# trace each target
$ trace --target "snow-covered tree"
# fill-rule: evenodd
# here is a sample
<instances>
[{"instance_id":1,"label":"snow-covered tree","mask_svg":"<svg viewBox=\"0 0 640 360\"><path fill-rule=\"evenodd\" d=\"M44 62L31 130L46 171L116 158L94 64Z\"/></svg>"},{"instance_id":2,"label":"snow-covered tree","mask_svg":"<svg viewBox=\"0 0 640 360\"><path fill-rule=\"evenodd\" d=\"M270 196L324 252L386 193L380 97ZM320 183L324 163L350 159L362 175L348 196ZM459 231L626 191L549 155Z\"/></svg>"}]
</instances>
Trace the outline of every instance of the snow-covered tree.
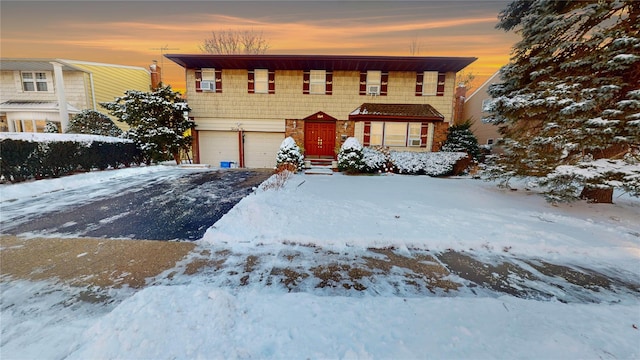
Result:
<instances>
[{"instance_id":1,"label":"snow-covered tree","mask_svg":"<svg viewBox=\"0 0 640 360\"><path fill-rule=\"evenodd\" d=\"M279 150L277 154L276 159L277 168L280 169L294 171L299 171L303 169L304 165L304 158L302 154L300 149L292 137L288 137L283 140L280 146Z\"/></svg>"},{"instance_id":2,"label":"snow-covered tree","mask_svg":"<svg viewBox=\"0 0 640 360\"><path fill-rule=\"evenodd\" d=\"M46 133L58 133L58 127L56 123L51 121L46 121L44 129L45 134Z\"/></svg>"},{"instance_id":3,"label":"snow-covered tree","mask_svg":"<svg viewBox=\"0 0 640 360\"><path fill-rule=\"evenodd\" d=\"M337 156L338 164L338 169L341 171L349 172L353 173L362 171L365 165L363 161L363 148L357 139L353 137L348 137L342 145L339 152Z\"/></svg>"},{"instance_id":4,"label":"snow-covered tree","mask_svg":"<svg viewBox=\"0 0 640 360\"><path fill-rule=\"evenodd\" d=\"M498 161L496 166L498 177L508 180L510 176L537 176L548 190L547 195L553 201L573 200L579 197L598 202L612 202L613 187L623 188L633 196L640 196L640 169L638 165L640 154L640 1L587 1L515 0L500 13L497 27L506 31L518 31L523 38L514 47L510 63L501 69L502 84L491 85L489 92L494 99L487 108L492 114L486 119L499 126L504 138L504 155Z\"/></svg>"},{"instance_id":5,"label":"snow-covered tree","mask_svg":"<svg viewBox=\"0 0 640 360\"><path fill-rule=\"evenodd\" d=\"M482 154L476 137L470 129L472 124L470 120L468 120L461 124L449 127L446 141L439 150L447 152L467 152L473 160L479 161Z\"/></svg>"},{"instance_id":6,"label":"snow-covered tree","mask_svg":"<svg viewBox=\"0 0 640 360\"><path fill-rule=\"evenodd\" d=\"M101 103L111 114L131 126L125 135L138 144L145 154L147 163L166 159L171 154L178 165L180 161L180 151L189 149L192 142L192 135L187 135L187 131L194 127L195 123L187 117L187 113L190 109L187 104L181 97L180 93L172 91L171 86L161 84L157 89L151 92L144 92L133 90L126 91L124 96L116 98L113 102Z\"/></svg>"},{"instance_id":7,"label":"snow-covered tree","mask_svg":"<svg viewBox=\"0 0 640 360\"><path fill-rule=\"evenodd\" d=\"M94 110L85 110L74 116L70 121L69 126L66 131L67 133L86 134L108 136L118 137L122 135L122 130L116 126L112 120L106 115Z\"/></svg>"}]
</instances>

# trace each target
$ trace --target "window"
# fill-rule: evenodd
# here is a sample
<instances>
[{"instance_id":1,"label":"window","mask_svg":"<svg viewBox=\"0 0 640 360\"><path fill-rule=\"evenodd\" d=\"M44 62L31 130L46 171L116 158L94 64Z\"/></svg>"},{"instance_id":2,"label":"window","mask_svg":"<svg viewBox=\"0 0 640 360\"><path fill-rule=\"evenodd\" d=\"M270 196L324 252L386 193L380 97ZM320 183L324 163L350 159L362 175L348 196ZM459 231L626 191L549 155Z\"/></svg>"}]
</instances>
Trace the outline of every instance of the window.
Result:
<instances>
[{"instance_id":1,"label":"window","mask_svg":"<svg viewBox=\"0 0 640 360\"><path fill-rule=\"evenodd\" d=\"M425 71L423 76L423 80L422 95L437 95L438 77L438 71Z\"/></svg>"},{"instance_id":2,"label":"window","mask_svg":"<svg viewBox=\"0 0 640 360\"><path fill-rule=\"evenodd\" d=\"M23 91L31 91L44 92L48 91L46 72L21 72L22 77Z\"/></svg>"},{"instance_id":3,"label":"window","mask_svg":"<svg viewBox=\"0 0 640 360\"><path fill-rule=\"evenodd\" d=\"M326 94L326 70L311 70L309 80L310 81L309 88L309 94Z\"/></svg>"},{"instance_id":4,"label":"window","mask_svg":"<svg viewBox=\"0 0 640 360\"><path fill-rule=\"evenodd\" d=\"M383 143L383 133L384 123L382 122L372 122L370 128L370 143L368 143L372 146L377 145L382 145Z\"/></svg>"},{"instance_id":5,"label":"window","mask_svg":"<svg viewBox=\"0 0 640 360\"><path fill-rule=\"evenodd\" d=\"M254 74L254 87L254 93L269 93L269 78L267 69L255 69Z\"/></svg>"},{"instance_id":6,"label":"window","mask_svg":"<svg viewBox=\"0 0 640 360\"><path fill-rule=\"evenodd\" d=\"M382 71L367 71L366 82L366 89L367 95L380 95Z\"/></svg>"},{"instance_id":7,"label":"window","mask_svg":"<svg viewBox=\"0 0 640 360\"><path fill-rule=\"evenodd\" d=\"M421 144L421 130L422 124L420 123L409 123L409 126L407 146L414 146L419 147Z\"/></svg>"},{"instance_id":8,"label":"window","mask_svg":"<svg viewBox=\"0 0 640 360\"><path fill-rule=\"evenodd\" d=\"M201 73L202 75L200 86L201 89L207 91L215 91L216 89L216 82L215 69L209 68L207 69L203 68Z\"/></svg>"},{"instance_id":9,"label":"window","mask_svg":"<svg viewBox=\"0 0 640 360\"><path fill-rule=\"evenodd\" d=\"M494 143L494 139L492 138L488 138L487 141L487 145L493 145Z\"/></svg>"},{"instance_id":10,"label":"window","mask_svg":"<svg viewBox=\"0 0 640 360\"><path fill-rule=\"evenodd\" d=\"M15 132L33 132L44 133L47 121L48 120L35 120L14 120ZM57 125L58 131L59 133L61 129L60 122L54 121L55 125Z\"/></svg>"},{"instance_id":11,"label":"window","mask_svg":"<svg viewBox=\"0 0 640 360\"><path fill-rule=\"evenodd\" d=\"M380 145L392 147L420 147L423 145L421 139L422 123L412 122L372 122L368 124L369 138L365 140L365 146L373 146ZM365 132L367 129L366 124L365 126Z\"/></svg>"},{"instance_id":12,"label":"window","mask_svg":"<svg viewBox=\"0 0 640 360\"><path fill-rule=\"evenodd\" d=\"M406 146L407 130L407 123L402 123L389 122L385 123L384 136L384 146Z\"/></svg>"}]
</instances>

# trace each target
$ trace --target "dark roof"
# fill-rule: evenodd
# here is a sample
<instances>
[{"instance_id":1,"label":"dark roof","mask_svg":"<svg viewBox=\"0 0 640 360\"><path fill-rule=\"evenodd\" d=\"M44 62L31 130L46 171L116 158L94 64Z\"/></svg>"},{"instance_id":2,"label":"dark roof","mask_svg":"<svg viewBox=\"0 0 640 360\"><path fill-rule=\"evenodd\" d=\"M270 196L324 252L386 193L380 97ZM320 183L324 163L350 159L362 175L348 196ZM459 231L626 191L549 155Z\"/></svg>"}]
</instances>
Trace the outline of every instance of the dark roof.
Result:
<instances>
[{"instance_id":1,"label":"dark roof","mask_svg":"<svg viewBox=\"0 0 640 360\"><path fill-rule=\"evenodd\" d=\"M444 120L444 116L429 104L391 104L369 103L363 103L362 105L350 113L350 118L355 117L369 118L374 117L387 117L408 118L419 119L440 120Z\"/></svg>"},{"instance_id":2,"label":"dark roof","mask_svg":"<svg viewBox=\"0 0 640 360\"><path fill-rule=\"evenodd\" d=\"M186 69L216 68L223 69L258 69L281 70L327 70L364 71L368 70L421 72L422 71L458 72L476 60L476 57L428 57L406 56L372 56L338 55L222 55L200 54L168 54L164 56Z\"/></svg>"}]
</instances>

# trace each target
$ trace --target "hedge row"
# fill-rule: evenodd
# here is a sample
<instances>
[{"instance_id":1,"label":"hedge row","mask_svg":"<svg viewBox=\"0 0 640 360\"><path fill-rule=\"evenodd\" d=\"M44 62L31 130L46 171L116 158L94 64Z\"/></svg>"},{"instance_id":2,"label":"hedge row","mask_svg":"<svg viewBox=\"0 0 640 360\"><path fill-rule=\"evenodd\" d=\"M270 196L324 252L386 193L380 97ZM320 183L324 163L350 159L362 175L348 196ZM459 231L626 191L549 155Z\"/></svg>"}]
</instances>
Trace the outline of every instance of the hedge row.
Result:
<instances>
[{"instance_id":1,"label":"hedge row","mask_svg":"<svg viewBox=\"0 0 640 360\"><path fill-rule=\"evenodd\" d=\"M68 175L78 171L89 171L93 169L105 169L109 167L116 168L122 165L127 167L133 164L140 164L142 160L142 153L134 143L94 141L90 143L69 141L51 142L37 142L9 139L1 139L0 144L0 180L12 182L18 182L33 178L38 179Z\"/></svg>"}]
</instances>

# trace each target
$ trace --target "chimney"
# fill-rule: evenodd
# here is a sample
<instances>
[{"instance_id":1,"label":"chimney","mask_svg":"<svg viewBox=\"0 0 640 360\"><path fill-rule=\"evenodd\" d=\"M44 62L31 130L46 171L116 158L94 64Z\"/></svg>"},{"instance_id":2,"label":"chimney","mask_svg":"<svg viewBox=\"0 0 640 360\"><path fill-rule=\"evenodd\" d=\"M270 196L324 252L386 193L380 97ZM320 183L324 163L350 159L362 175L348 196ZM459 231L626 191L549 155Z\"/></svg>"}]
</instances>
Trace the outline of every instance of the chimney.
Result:
<instances>
[{"instance_id":1,"label":"chimney","mask_svg":"<svg viewBox=\"0 0 640 360\"><path fill-rule=\"evenodd\" d=\"M456 125L463 123L466 119L462 119L463 115L464 105L465 102L467 89L464 83L460 83L455 91L454 107L453 118L453 124Z\"/></svg>"},{"instance_id":2,"label":"chimney","mask_svg":"<svg viewBox=\"0 0 640 360\"><path fill-rule=\"evenodd\" d=\"M158 67L157 60L153 60L153 64L149 66L151 74L151 89L154 90L158 88L161 82L161 69L159 65Z\"/></svg>"}]
</instances>

